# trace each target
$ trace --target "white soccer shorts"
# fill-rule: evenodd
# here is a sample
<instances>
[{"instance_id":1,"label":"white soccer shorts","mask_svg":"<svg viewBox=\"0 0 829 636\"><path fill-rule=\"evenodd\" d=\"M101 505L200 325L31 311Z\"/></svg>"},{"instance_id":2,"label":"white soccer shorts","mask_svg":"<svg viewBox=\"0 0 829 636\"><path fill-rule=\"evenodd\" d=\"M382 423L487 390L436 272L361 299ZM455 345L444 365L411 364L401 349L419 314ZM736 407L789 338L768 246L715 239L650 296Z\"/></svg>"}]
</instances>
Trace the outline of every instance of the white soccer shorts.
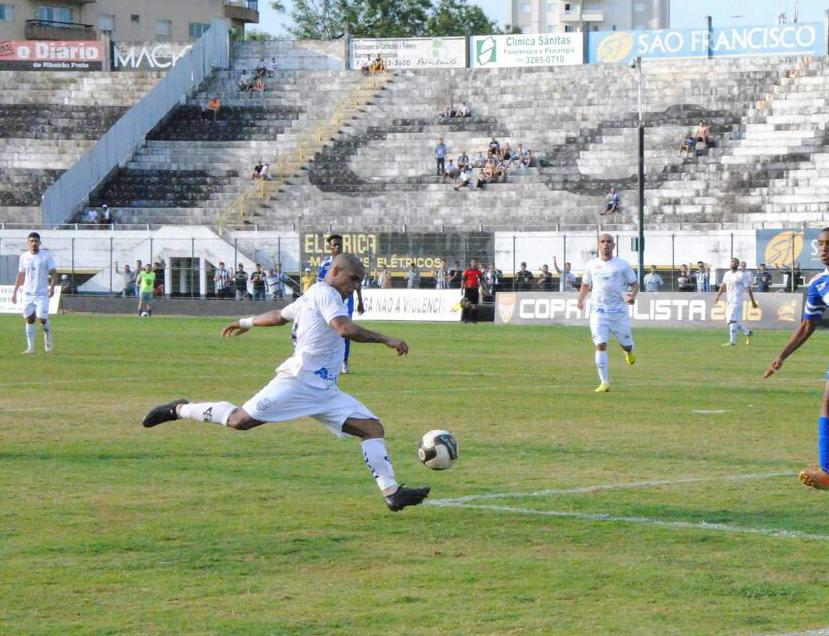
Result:
<instances>
[{"instance_id":1,"label":"white soccer shorts","mask_svg":"<svg viewBox=\"0 0 829 636\"><path fill-rule=\"evenodd\" d=\"M611 334L615 337L619 344L625 347L633 347L633 342L628 311L611 313L591 311L590 316L590 326L593 343L597 345L603 343L607 343Z\"/></svg>"},{"instance_id":2,"label":"white soccer shorts","mask_svg":"<svg viewBox=\"0 0 829 636\"><path fill-rule=\"evenodd\" d=\"M23 304L22 314L25 319L34 313L38 319L44 320L48 318L49 302L49 295L39 295L25 294L22 296Z\"/></svg>"},{"instance_id":3,"label":"white soccer shorts","mask_svg":"<svg viewBox=\"0 0 829 636\"><path fill-rule=\"evenodd\" d=\"M727 322L739 322L742 320L743 306L743 302L736 303L730 303L726 305L726 310L725 314Z\"/></svg>"},{"instance_id":4,"label":"white soccer shorts","mask_svg":"<svg viewBox=\"0 0 829 636\"><path fill-rule=\"evenodd\" d=\"M379 419L368 408L355 398L343 392L333 382L329 387L321 388L304 381L287 373L281 372L256 394L245 403L242 407L251 417L259 421L275 423L307 417L311 417L325 425L338 437L349 437L341 431L344 423L348 418L365 419Z\"/></svg>"}]
</instances>

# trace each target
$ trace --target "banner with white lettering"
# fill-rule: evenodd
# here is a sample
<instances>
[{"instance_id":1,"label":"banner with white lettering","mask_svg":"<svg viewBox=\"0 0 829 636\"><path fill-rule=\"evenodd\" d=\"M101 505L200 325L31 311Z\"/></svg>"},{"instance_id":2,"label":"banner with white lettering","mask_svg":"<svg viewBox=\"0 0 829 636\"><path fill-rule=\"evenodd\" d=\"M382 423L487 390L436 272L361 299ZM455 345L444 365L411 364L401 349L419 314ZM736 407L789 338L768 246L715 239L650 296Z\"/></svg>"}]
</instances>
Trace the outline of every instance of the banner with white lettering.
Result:
<instances>
[{"instance_id":1,"label":"banner with white lettering","mask_svg":"<svg viewBox=\"0 0 829 636\"><path fill-rule=\"evenodd\" d=\"M152 43L148 42L140 43L116 42L113 46L112 70L117 71L169 70L192 48L192 43Z\"/></svg>"},{"instance_id":2,"label":"banner with white lettering","mask_svg":"<svg viewBox=\"0 0 829 636\"><path fill-rule=\"evenodd\" d=\"M721 327L725 324L725 299L715 304L716 294L678 293L642 293L637 296L636 303L628 308L633 326L653 326L676 327L684 326ZM496 323L518 325L587 325L589 314L589 297L582 312L577 306L578 293L536 292L498 292L496 296ZM802 294L776 293L754 293L759 308L754 309L746 295L743 310L742 321L751 327L785 329L792 329L801 319L803 300Z\"/></svg>"},{"instance_id":3,"label":"banner with white lettering","mask_svg":"<svg viewBox=\"0 0 829 636\"><path fill-rule=\"evenodd\" d=\"M477 68L529 67L535 66L580 65L583 61L583 33L565 33L496 35L472 37L472 55L471 66Z\"/></svg>"},{"instance_id":4,"label":"banner with white lettering","mask_svg":"<svg viewBox=\"0 0 829 636\"><path fill-rule=\"evenodd\" d=\"M0 41L0 70L87 71L102 70L105 57L105 50L103 41L11 41Z\"/></svg>"},{"instance_id":5,"label":"banner with white lettering","mask_svg":"<svg viewBox=\"0 0 829 636\"><path fill-rule=\"evenodd\" d=\"M362 295L365 311L361 316L356 311L353 316L354 320L447 322L459 322L461 318L460 290L396 289L362 289Z\"/></svg>"},{"instance_id":6,"label":"banner with white lettering","mask_svg":"<svg viewBox=\"0 0 829 636\"><path fill-rule=\"evenodd\" d=\"M22 300L22 291L18 292L17 304L11 302L14 289L14 285L0 285L0 314L21 314L23 309ZM56 285L53 296L49 299L49 314L56 314L59 309L61 290L60 286Z\"/></svg>"},{"instance_id":7,"label":"banner with white lettering","mask_svg":"<svg viewBox=\"0 0 829 636\"><path fill-rule=\"evenodd\" d=\"M388 69L451 68L464 68L466 64L466 37L444 37L442 38L404 38L358 39L351 40L349 52L351 69L358 69L366 65L380 55Z\"/></svg>"}]
</instances>

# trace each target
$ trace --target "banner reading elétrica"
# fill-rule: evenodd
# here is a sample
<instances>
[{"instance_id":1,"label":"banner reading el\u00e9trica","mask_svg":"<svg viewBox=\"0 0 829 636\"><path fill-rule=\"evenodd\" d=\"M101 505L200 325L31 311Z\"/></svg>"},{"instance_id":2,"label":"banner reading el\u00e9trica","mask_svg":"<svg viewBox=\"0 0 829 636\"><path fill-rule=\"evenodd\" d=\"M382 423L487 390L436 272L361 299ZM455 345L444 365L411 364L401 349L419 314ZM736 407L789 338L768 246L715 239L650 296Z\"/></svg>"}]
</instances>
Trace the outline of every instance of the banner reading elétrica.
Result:
<instances>
[{"instance_id":1,"label":"banner reading el\u00e9trica","mask_svg":"<svg viewBox=\"0 0 829 636\"><path fill-rule=\"evenodd\" d=\"M100 41L32 41L0 41L0 70L86 71L102 70L105 57L104 43Z\"/></svg>"},{"instance_id":2,"label":"banner reading el\u00e9trica","mask_svg":"<svg viewBox=\"0 0 829 636\"><path fill-rule=\"evenodd\" d=\"M582 64L583 52L583 33L551 33L549 34L525 34L478 36L472 37L472 67L483 68L523 67L538 66L573 65Z\"/></svg>"},{"instance_id":3,"label":"banner reading el\u00e9trica","mask_svg":"<svg viewBox=\"0 0 829 636\"><path fill-rule=\"evenodd\" d=\"M643 293L638 295L636 303L628 309L633 325L640 326L682 327L686 326L725 327L725 302L714 303L717 294L675 293ZM503 324L522 325L587 325L589 314L589 298L583 311L577 308L578 293L525 292L513 293L498 292L496 296L496 322ZM759 308L754 309L748 301L744 302L742 321L751 327L790 329L801 319L803 299L802 294L774 293L754 293Z\"/></svg>"},{"instance_id":4,"label":"banner reading el\u00e9trica","mask_svg":"<svg viewBox=\"0 0 829 636\"><path fill-rule=\"evenodd\" d=\"M353 39L350 44L350 68L356 69L366 65L379 54L389 69L450 68L462 68L466 66L466 37L446 37L444 38L397 38L375 39Z\"/></svg>"},{"instance_id":5,"label":"banner reading el\u00e9trica","mask_svg":"<svg viewBox=\"0 0 829 636\"><path fill-rule=\"evenodd\" d=\"M814 23L761 26L742 26L715 28L710 32L704 29L592 32L588 34L588 63L628 63L637 57L645 59L685 58L707 57L710 51L712 57L731 57L785 55L823 55L827 50L822 25Z\"/></svg>"}]
</instances>

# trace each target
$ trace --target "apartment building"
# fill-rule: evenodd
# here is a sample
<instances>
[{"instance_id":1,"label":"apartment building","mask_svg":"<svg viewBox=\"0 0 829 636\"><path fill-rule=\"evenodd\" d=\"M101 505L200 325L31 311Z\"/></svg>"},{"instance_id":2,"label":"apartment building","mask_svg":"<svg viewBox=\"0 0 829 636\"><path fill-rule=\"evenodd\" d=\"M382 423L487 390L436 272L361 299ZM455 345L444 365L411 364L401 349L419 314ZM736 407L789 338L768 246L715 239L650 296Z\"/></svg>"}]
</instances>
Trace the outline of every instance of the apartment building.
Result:
<instances>
[{"instance_id":1,"label":"apartment building","mask_svg":"<svg viewBox=\"0 0 829 636\"><path fill-rule=\"evenodd\" d=\"M520 27L523 33L573 32L653 29L670 29L670 0L511 0L511 25Z\"/></svg>"},{"instance_id":2,"label":"apartment building","mask_svg":"<svg viewBox=\"0 0 829 636\"><path fill-rule=\"evenodd\" d=\"M0 40L97 40L108 34L112 40L130 42L185 42L197 39L209 27L211 19L222 18L230 20L233 27L242 28L249 23L259 23L258 0L0 0Z\"/></svg>"}]
</instances>

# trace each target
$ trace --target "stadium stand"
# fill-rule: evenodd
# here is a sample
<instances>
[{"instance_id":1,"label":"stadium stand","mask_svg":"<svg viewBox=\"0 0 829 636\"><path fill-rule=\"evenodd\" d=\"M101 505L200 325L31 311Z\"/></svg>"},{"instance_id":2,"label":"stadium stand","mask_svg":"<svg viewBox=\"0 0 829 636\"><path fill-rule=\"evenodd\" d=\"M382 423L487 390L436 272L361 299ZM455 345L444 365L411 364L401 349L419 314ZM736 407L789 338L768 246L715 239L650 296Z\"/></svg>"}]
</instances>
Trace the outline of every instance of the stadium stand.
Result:
<instances>
[{"instance_id":1,"label":"stadium stand","mask_svg":"<svg viewBox=\"0 0 829 636\"><path fill-rule=\"evenodd\" d=\"M0 222L15 223L39 222L40 198L45 189L79 158L118 118L153 86L160 76L157 72L110 73L0 71L0 82L4 87L0 100Z\"/></svg>"}]
</instances>

